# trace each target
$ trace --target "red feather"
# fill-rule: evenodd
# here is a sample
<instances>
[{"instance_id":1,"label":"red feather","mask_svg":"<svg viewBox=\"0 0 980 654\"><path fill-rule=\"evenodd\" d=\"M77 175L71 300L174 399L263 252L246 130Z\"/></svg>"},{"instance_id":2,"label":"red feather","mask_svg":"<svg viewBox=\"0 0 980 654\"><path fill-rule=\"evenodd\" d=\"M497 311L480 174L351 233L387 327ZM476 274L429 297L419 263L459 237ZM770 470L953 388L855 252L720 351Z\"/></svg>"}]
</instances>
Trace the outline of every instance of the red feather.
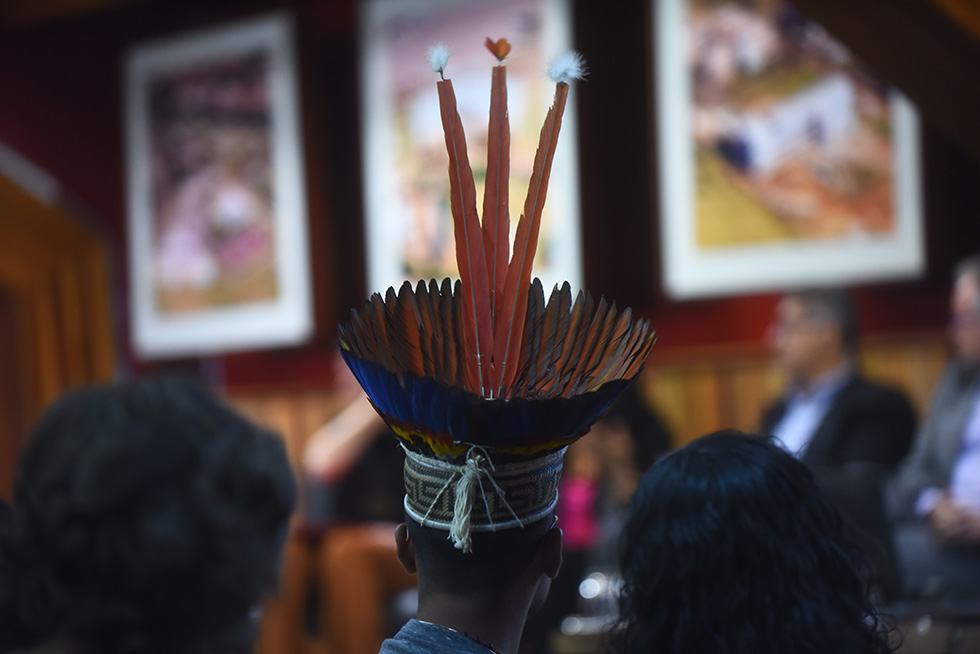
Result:
<instances>
[{"instance_id":1,"label":"red feather","mask_svg":"<svg viewBox=\"0 0 980 654\"><path fill-rule=\"evenodd\" d=\"M439 379L440 370L433 344L433 335L435 331L436 320L432 304L432 299L429 295L426 283L421 280L416 284L415 295L415 301L419 311L420 324L419 331L424 373L428 377Z\"/></svg>"},{"instance_id":2,"label":"red feather","mask_svg":"<svg viewBox=\"0 0 980 654\"><path fill-rule=\"evenodd\" d=\"M499 314L510 255L509 210L510 133L507 104L506 67L498 66L493 68L488 136L488 157L483 206L483 236L489 278L492 318Z\"/></svg>"},{"instance_id":3,"label":"red feather","mask_svg":"<svg viewBox=\"0 0 980 654\"><path fill-rule=\"evenodd\" d=\"M476 209L476 192L471 168L468 159L464 133L456 107L456 101L451 81L443 80L437 83L442 120L449 159L450 192L456 250L457 265L462 283L460 317L465 357L462 362L464 387L469 391L481 395L488 384L489 366L483 366L484 361L490 363L493 339L488 277L480 223Z\"/></svg>"},{"instance_id":4,"label":"red feather","mask_svg":"<svg viewBox=\"0 0 980 654\"><path fill-rule=\"evenodd\" d=\"M520 218L515 239L513 255L507 271L501 315L496 316L494 328L494 360L499 362L500 378L497 391L499 396L508 397L514 380L519 371L516 358L521 349L531 272L539 234L541 217L546 196L548 183L569 87L563 83L557 86L555 99L542 128L523 213Z\"/></svg>"},{"instance_id":5,"label":"red feather","mask_svg":"<svg viewBox=\"0 0 980 654\"><path fill-rule=\"evenodd\" d=\"M458 343L453 315L454 311L454 299L452 293L452 284L450 278L444 278L439 291L439 316L441 326L438 345L441 350L444 363L444 377L448 386L457 385L461 376L459 368L460 364L457 351Z\"/></svg>"},{"instance_id":6,"label":"red feather","mask_svg":"<svg viewBox=\"0 0 980 654\"><path fill-rule=\"evenodd\" d=\"M420 376L425 375L425 368L423 358L420 326L422 321L419 309L416 303L411 282L405 281L399 291L393 316L394 320L394 325L401 340L402 355L408 371Z\"/></svg>"},{"instance_id":7,"label":"red feather","mask_svg":"<svg viewBox=\"0 0 980 654\"><path fill-rule=\"evenodd\" d=\"M397 370L398 367L393 354L390 349L386 331L386 321L384 301L379 293L374 293L370 299L370 305L367 322L373 331L373 338L381 364L388 370Z\"/></svg>"}]
</instances>

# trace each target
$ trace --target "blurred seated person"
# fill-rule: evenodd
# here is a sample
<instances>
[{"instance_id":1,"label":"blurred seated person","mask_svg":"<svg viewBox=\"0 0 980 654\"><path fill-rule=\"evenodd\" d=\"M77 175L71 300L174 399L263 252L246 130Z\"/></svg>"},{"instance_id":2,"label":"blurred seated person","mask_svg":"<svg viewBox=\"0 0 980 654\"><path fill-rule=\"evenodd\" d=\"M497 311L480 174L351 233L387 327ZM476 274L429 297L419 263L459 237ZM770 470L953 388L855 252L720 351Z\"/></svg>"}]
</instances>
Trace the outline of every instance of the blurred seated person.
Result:
<instances>
[{"instance_id":1,"label":"blurred seated person","mask_svg":"<svg viewBox=\"0 0 980 654\"><path fill-rule=\"evenodd\" d=\"M888 489L892 512L899 522L896 526L895 545L903 575L904 590L909 597L942 597L958 600L980 600L980 258L980 253L962 262L956 270L951 302L950 334L954 355L940 378L912 452L897 472Z\"/></svg>"},{"instance_id":2,"label":"blurred seated person","mask_svg":"<svg viewBox=\"0 0 980 654\"><path fill-rule=\"evenodd\" d=\"M787 450L813 469L835 469L851 462L871 463L891 471L908 451L915 433L915 413L907 398L900 392L864 379L858 371L857 352L859 330L857 314L852 297L844 290L809 290L787 294L778 304L773 337L778 361L789 382L785 393L764 412L760 432L775 436Z\"/></svg>"},{"instance_id":3,"label":"blurred seated person","mask_svg":"<svg viewBox=\"0 0 980 654\"><path fill-rule=\"evenodd\" d=\"M0 652L175 654L251 652L263 599L277 584L281 549L297 491L281 438L251 423L195 385L171 379L85 388L64 395L50 405L33 430L17 467L13 503L0 525Z\"/></svg>"},{"instance_id":4,"label":"blurred seated person","mask_svg":"<svg viewBox=\"0 0 980 654\"><path fill-rule=\"evenodd\" d=\"M659 460L643 477L631 504L629 520L625 529L621 565L623 580L618 623L610 636L613 654L657 652L662 654L713 653L879 654L891 651L862 581L865 565L861 552L844 538L841 516L816 485L812 472L774 442L729 431L702 437Z\"/></svg>"},{"instance_id":5,"label":"blurred seated person","mask_svg":"<svg viewBox=\"0 0 980 654\"><path fill-rule=\"evenodd\" d=\"M625 520L626 511L641 475L657 458L670 450L671 440L668 431L645 397L638 379L612 405L600 421L593 425L590 433L570 446L566 454L556 511L563 534L563 570L552 583L552 589L541 610L531 616L525 629L521 650L525 654L542 654L546 652L549 634L559 628L563 618L578 611L579 585L588 569L613 567L617 564L619 535Z\"/></svg>"},{"instance_id":6,"label":"blurred seated person","mask_svg":"<svg viewBox=\"0 0 980 654\"><path fill-rule=\"evenodd\" d=\"M398 592L415 586L415 577L406 573L398 560L393 535L396 524L402 521L404 489L401 480L404 454L387 426L374 410L339 355L332 366L336 374L335 390L346 404L344 408L310 437L303 455L305 501L303 532L306 537L286 551L290 558L284 580L284 598L291 606L292 620L287 626L289 633L278 635L273 651L296 651L303 626L297 622L305 613L308 585L315 581L319 602L319 626L332 654L376 654L387 634L387 605Z\"/></svg>"}]
</instances>

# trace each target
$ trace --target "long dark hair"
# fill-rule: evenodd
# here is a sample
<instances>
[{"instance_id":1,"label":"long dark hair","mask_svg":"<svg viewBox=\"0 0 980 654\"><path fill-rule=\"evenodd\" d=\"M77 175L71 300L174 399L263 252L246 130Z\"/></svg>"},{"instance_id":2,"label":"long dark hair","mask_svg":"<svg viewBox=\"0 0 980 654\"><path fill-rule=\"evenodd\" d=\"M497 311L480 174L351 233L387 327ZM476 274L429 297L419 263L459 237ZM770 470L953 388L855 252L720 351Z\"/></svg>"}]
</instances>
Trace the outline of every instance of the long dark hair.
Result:
<instances>
[{"instance_id":1,"label":"long dark hair","mask_svg":"<svg viewBox=\"0 0 980 654\"><path fill-rule=\"evenodd\" d=\"M631 504L621 560L624 585L620 601L620 621L611 637L612 651L618 654L747 653L877 654L892 651L862 581L863 559L861 552L844 540L841 515L818 488L809 469L780 448L760 438L729 431L702 437L657 462L644 476Z\"/></svg>"}]
</instances>

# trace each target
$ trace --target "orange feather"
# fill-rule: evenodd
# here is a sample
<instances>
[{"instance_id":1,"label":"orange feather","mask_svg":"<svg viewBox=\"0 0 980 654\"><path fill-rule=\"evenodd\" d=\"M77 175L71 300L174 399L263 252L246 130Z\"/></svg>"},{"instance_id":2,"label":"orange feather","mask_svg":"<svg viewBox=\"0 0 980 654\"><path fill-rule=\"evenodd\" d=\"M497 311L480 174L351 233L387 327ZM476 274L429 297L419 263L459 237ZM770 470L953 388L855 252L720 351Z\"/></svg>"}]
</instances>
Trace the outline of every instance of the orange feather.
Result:
<instances>
[{"instance_id":1,"label":"orange feather","mask_svg":"<svg viewBox=\"0 0 980 654\"><path fill-rule=\"evenodd\" d=\"M555 100L548 113L541 132L523 213L519 220L511 261L508 267L504 289L503 310L496 318L494 328L494 360L500 362L500 381L498 385L498 395L509 397L509 390L520 367L507 360L521 351L532 265L537 245L541 218L554 155L569 87L565 82L557 85Z\"/></svg>"},{"instance_id":2,"label":"orange feather","mask_svg":"<svg viewBox=\"0 0 980 654\"><path fill-rule=\"evenodd\" d=\"M632 320L631 311L628 307L616 319L612 329L606 341L605 347L601 355L597 360L591 376L593 381L586 390L593 390L610 379L611 374L621 361L628 353L627 347L631 336Z\"/></svg>"},{"instance_id":3,"label":"orange feather","mask_svg":"<svg viewBox=\"0 0 980 654\"><path fill-rule=\"evenodd\" d=\"M577 371L578 361L587 337L588 331L594 316L594 302L590 294L581 292L573 310L573 317L575 321L575 328L573 333L570 328L571 347L567 348L568 353L563 365L557 387L557 394L563 397L570 397L569 388L575 381L574 375ZM574 316L576 307L580 310L579 316Z\"/></svg>"},{"instance_id":4,"label":"orange feather","mask_svg":"<svg viewBox=\"0 0 980 654\"><path fill-rule=\"evenodd\" d=\"M585 334L584 342L581 351L575 359L576 364L571 386L566 390L565 395L575 395L581 392L581 388L587 384L589 373L589 364L596 348L600 344L601 338L610 321L611 307L606 303L605 298L601 297L596 309L592 320Z\"/></svg>"},{"instance_id":5,"label":"orange feather","mask_svg":"<svg viewBox=\"0 0 980 654\"><path fill-rule=\"evenodd\" d=\"M510 256L509 183L510 161L510 133L507 104L506 67L498 66L493 69L488 137L488 156L483 205L483 236L490 288L492 319L499 313L503 295L508 263ZM498 382L493 378L492 383Z\"/></svg>"},{"instance_id":6,"label":"orange feather","mask_svg":"<svg viewBox=\"0 0 980 654\"><path fill-rule=\"evenodd\" d=\"M397 296L394 314L394 325L400 341L403 359L407 370L417 375L421 376L425 374L423 359L420 328L421 320L420 313L415 301L415 296L410 282L405 281L401 287Z\"/></svg>"},{"instance_id":7,"label":"orange feather","mask_svg":"<svg viewBox=\"0 0 980 654\"><path fill-rule=\"evenodd\" d=\"M481 228L476 209L476 194L471 167L468 160L465 137L456 106L456 101L451 81L443 80L437 83L443 127L449 160L450 194L458 268L462 282L460 325L465 355L461 361L464 387L471 392L482 395L489 381L484 372L483 360L490 361L493 341L488 278Z\"/></svg>"},{"instance_id":8,"label":"orange feather","mask_svg":"<svg viewBox=\"0 0 980 654\"><path fill-rule=\"evenodd\" d=\"M553 397L555 386L566 349L570 347L570 342L568 338L571 315L570 311L572 304L570 285L565 281L560 290L557 303L552 299L549 303L549 311L553 310L550 305L555 304L554 311L557 321L555 327L553 349L551 353L547 371L538 384L538 391L545 397Z\"/></svg>"},{"instance_id":9,"label":"orange feather","mask_svg":"<svg viewBox=\"0 0 980 654\"><path fill-rule=\"evenodd\" d=\"M448 385L457 385L461 376L459 369L460 365L457 352L458 340L456 336L455 322L453 316L453 305L452 284L450 278L444 278L439 291L439 312L441 328L439 336L440 340L439 345L441 349L445 367L445 379Z\"/></svg>"}]
</instances>

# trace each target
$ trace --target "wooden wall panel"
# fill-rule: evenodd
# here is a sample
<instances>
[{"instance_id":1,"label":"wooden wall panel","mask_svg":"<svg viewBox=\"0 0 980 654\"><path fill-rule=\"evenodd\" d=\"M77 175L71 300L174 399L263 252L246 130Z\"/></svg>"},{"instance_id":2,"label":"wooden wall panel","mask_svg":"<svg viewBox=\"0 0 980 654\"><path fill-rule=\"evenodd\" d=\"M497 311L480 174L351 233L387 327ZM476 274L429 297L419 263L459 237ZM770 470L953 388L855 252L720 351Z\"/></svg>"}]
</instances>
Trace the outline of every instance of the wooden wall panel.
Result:
<instances>
[{"instance_id":1,"label":"wooden wall panel","mask_svg":"<svg viewBox=\"0 0 980 654\"><path fill-rule=\"evenodd\" d=\"M734 428L746 431L756 431L763 410L782 390L782 378L769 353L755 345L742 348L694 348L663 352L654 351L638 383L643 394L659 414L672 433L675 447L704 434L724 428ZM943 333L931 333L873 339L864 345L861 367L868 377L896 386L906 392L921 415L948 356L948 349ZM301 391L231 393L230 401L253 419L281 433L286 440L292 462L298 467L306 441L315 430L342 408L343 401L329 388L312 388Z\"/></svg>"},{"instance_id":2,"label":"wooden wall panel","mask_svg":"<svg viewBox=\"0 0 980 654\"><path fill-rule=\"evenodd\" d=\"M26 419L23 407L22 390L14 374L0 374L0 463L0 497L10 497L13 483L13 463L16 459L21 445ZM0 289L0 371L16 372L22 370L22 359L20 348L18 306L14 297Z\"/></svg>"},{"instance_id":3,"label":"wooden wall panel","mask_svg":"<svg viewBox=\"0 0 980 654\"><path fill-rule=\"evenodd\" d=\"M10 455L0 458L0 493L7 494L10 488L5 482L12 470L26 430L46 405L66 389L85 384L111 380L114 371L115 347L111 326L109 282L104 243L62 207L42 203L0 175L0 294L9 305L1 337L8 352L0 354L0 389L16 389L20 416L15 428L7 427L0 435L0 452ZM1 362L14 352L18 358L16 365Z\"/></svg>"}]
</instances>

